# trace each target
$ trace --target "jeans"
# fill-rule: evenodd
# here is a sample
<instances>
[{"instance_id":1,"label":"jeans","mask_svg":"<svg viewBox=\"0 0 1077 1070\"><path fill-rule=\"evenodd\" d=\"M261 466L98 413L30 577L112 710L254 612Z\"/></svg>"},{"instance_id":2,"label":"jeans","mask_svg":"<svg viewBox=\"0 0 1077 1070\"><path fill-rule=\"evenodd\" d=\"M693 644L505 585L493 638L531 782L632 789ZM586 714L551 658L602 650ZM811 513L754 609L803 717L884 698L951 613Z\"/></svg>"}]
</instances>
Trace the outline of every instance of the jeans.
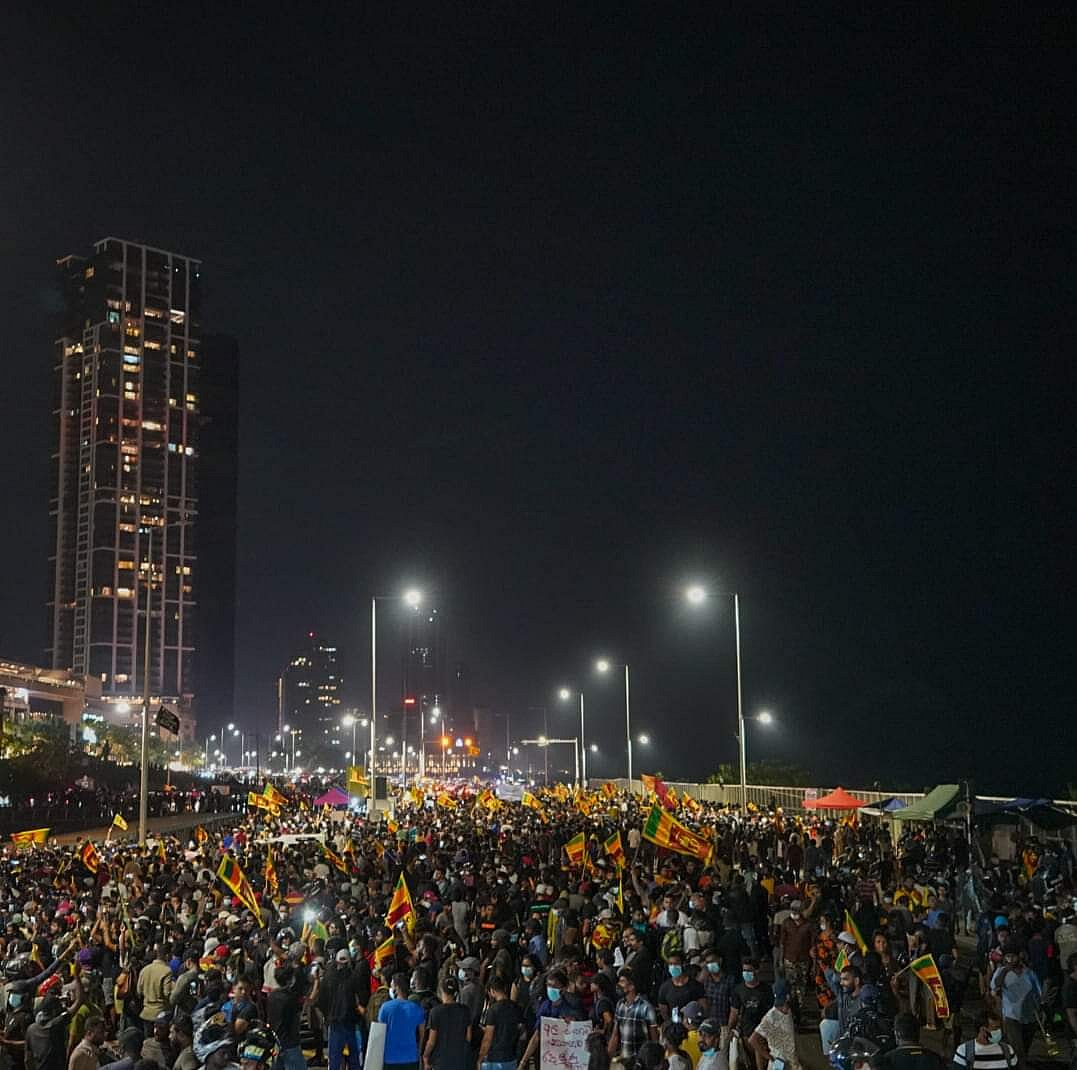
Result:
<instances>
[{"instance_id":1,"label":"jeans","mask_svg":"<svg viewBox=\"0 0 1077 1070\"><path fill-rule=\"evenodd\" d=\"M822 1048L824 1056L828 1054L830 1046L837 1040L840 1035L840 1027L837 1019L824 1019L819 1022L819 1029Z\"/></svg>"},{"instance_id":2,"label":"jeans","mask_svg":"<svg viewBox=\"0 0 1077 1070\"><path fill-rule=\"evenodd\" d=\"M480 1070L516 1070L517 1063L516 1060L508 1060L510 1061L491 1062L485 1061L480 1064Z\"/></svg>"},{"instance_id":3,"label":"jeans","mask_svg":"<svg viewBox=\"0 0 1077 1070\"><path fill-rule=\"evenodd\" d=\"M307 1070L307 1063L301 1047L281 1048L272 1070Z\"/></svg>"},{"instance_id":4,"label":"jeans","mask_svg":"<svg viewBox=\"0 0 1077 1070\"><path fill-rule=\"evenodd\" d=\"M355 1027L330 1024L328 1031L328 1070L338 1070L344 1064L345 1058L343 1052L345 1045L349 1050L346 1062L349 1070L361 1070L362 1060L361 1044L358 1031Z\"/></svg>"}]
</instances>

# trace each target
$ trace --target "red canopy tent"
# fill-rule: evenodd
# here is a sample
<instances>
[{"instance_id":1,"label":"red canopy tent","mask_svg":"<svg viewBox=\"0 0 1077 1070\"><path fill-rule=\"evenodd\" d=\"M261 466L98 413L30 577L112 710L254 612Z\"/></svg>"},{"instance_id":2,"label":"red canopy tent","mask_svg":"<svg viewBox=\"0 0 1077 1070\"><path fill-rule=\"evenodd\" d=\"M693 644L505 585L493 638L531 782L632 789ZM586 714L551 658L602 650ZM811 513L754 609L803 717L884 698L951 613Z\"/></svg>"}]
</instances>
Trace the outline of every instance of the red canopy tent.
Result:
<instances>
[{"instance_id":1,"label":"red canopy tent","mask_svg":"<svg viewBox=\"0 0 1077 1070\"><path fill-rule=\"evenodd\" d=\"M832 792L822 797L814 799L806 799L803 803L804 808L838 810L853 810L866 805L866 801L856 798L839 786Z\"/></svg>"}]
</instances>

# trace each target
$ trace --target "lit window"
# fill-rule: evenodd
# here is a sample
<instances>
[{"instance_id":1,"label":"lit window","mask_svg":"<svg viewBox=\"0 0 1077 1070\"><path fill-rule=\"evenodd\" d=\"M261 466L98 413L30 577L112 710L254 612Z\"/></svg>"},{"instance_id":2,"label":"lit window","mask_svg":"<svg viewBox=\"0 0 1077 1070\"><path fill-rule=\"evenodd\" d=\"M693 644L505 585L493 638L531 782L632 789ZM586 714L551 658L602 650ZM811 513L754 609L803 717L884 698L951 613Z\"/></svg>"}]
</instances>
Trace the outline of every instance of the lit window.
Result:
<instances>
[{"instance_id":1,"label":"lit window","mask_svg":"<svg viewBox=\"0 0 1077 1070\"><path fill-rule=\"evenodd\" d=\"M120 314L118 311L110 310L107 317L110 324L118 324L120 321Z\"/></svg>"},{"instance_id":2,"label":"lit window","mask_svg":"<svg viewBox=\"0 0 1077 1070\"><path fill-rule=\"evenodd\" d=\"M114 678L116 683L126 683L129 679L129 675L125 673L117 673Z\"/></svg>"},{"instance_id":3,"label":"lit window","mask_svg":"<svg viewBox=\"0 0 1077 1070\"><path fill-rule=\"evenodd\" d=\"M164 319L164 315L163 311L158 309L147 306L144 310L144 316L148 318L159 319Z\"/></svg>"},{"instance_id":4,"label":"lit window","mask_svg":"<svg viewBox=\"0 0 1077 1070\"><path fill-rule=\"evenodd\" d=\"M139 337L141 333L140 328L133 323L130 322L125 325L125 335L132 337Z\"/></svg>"},{"instance_id":5,"label":"lit window","mask_svg":"<svg viewBox=\"0 0 1077 1070\"><path fill-rule=\"evenodd\" d=\"M84 273L84 277L87 279L93 278L95 274L95 268L92 264L85 269Z\"/></svg>"},{"instance_id":6,"label":"lit window","mask_svg":"<svg viewBox=\"0 0 1077 1070\"><path fill-rule=\"evenodd\" d=\"M140 356L125 353L123 356L123 364L137 366L140 364Z\"/></svg>"},{"instance_id":7,"label":"lit window","mask_svg":"<svg viewBox=\"0 0 1077 1070\"><path fill-rule=\"evenodd\" d=\"M109 586L102 586L100 589L100 595L103 597L111 597L112 593L112 588Z\"/></svg>"},{"instance_id":8,"label":"lit window","mask_svg":"<svg viewBox=\"0 0 1077 1070\"><path fill-rule=\"evenodd\" d=\"M159 350L162 348L159 342L146 339L143 344L145 349L155 350Z\"/></svg>"},{"instance_id":9,"label":"lit window","mask_svg":"<svg viewBox=\"0 0 1077 1070\"><path fill-rule=\"evenodd\" d=\"M186 317L186 312L182 310L172 309L170 311L170 319L173 324L184 324Z\"/></svg>"},{"instance_id":10,"label":"lit window","mask_svg":"<svg viewBox=\"0 0 1077 1070\"><path fill-rule=\"evenodd\" d=\"M117 563L117 567L122 570L133 570L134 566L134 562L129 560L119 560Z\"/></svg>"},{"instance_id":11,"label":"lit window","mask_svg":"<svg viewBox=\"0 0 1077 1070\"><path fill-rule=\"evenodd\" d=\"M131 598L133 593L130 588L122 587L116 587L116 597L121 598Z\"/></svg>"},{"instance_id":12,"label":"lit window","mask_svg":"<svg viewBox=\"0 0 1077 1070\"><path fill-rule=\"evenodd\" d=\"M197 396L193 393L187 393L185 396L187 402L197 403Z\"/></svg>"},{"instance_id":13,"label":"lit window","mask_svg":"<svg viewBox=\"0 0 1077 1070\"><path fill-rule=\"evenodd\" d=\"M125 354L139 356L140 354L140 350L138 346L133 346L125 345L123 351Z\"/></svg>"},{"instance_id":14,"label":"lit window","mask_svg":"<svg viewBox=\"0 0 1077 1070\"><path fill-rule=\"evenodd\" d=\"M177 443L173 442L168 442L168 451L173 453L177 452Z\"/></svg>"},{"instance_id":15,"label":"lit window","mask_svg":"<svg viewBox=\"0 0 1077 1070\"><path fill-rule=\"evenodd\" d=\"M144 420L142 424L143 429L153 431L161 431L163 426L159 423L154 421Z\"/></svg>"},{"instance_id":16,"label":"lit window","mask_svg":"<svg viewBox=\"0 0 1077 1070\"><path fill-rule=\"evenodd\" d=\"M194 456L195 451L192 446L188 446L185 448L185 452L188 457Z\"/></svg>"}]
</instances>

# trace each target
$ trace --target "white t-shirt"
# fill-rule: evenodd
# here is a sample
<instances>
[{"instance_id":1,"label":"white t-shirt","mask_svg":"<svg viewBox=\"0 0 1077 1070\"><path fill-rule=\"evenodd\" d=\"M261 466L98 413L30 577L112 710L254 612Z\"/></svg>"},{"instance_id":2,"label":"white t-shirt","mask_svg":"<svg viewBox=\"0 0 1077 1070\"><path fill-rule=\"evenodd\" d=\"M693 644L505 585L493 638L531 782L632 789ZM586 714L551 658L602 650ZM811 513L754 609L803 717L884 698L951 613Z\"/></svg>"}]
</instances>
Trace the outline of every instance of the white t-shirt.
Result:
<instances>
[{"instance_id":1,"label":"white t-shirt","mask_svg":"<svg viewBox=\"0 0 1077 1070\"><path fill-rule=\"evenodd\" d=\"M1003 1043L982 1045L976 1040L959 1045L953 1055L953 1065L959 1067L967 1067L971 1070L1008 1070L1016 1065L1017 1060L1012 1048ZM970 1042L972 1046L972 1061L968 1059Z\"/></svg>"}]
</instances>

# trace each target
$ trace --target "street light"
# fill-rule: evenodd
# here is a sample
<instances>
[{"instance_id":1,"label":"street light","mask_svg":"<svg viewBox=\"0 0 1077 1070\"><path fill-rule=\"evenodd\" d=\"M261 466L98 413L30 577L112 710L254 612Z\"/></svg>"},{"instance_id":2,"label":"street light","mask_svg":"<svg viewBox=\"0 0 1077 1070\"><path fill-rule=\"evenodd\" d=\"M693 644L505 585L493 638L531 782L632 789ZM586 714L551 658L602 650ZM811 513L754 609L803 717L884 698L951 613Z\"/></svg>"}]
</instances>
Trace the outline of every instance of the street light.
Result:
<instances>
[{"instance_id":1,"label":"street light","mask_svg":"<svg viewBox=\"0 0 1077 1070\"><path fill-rule=\"evenodd\" d=\"M377 616L376 611L378 601L397 601L395 596L372 596L371 601L371 701L369 759L369 811L374 810L376 741L376 715L377 699L376 684L377 680L376 667L376 644ZM410 608L417 609L422 601L422 594L418 589L412 588L404 592L403 600Z\"/></svg>"},{"instance_id":2,"label":"street light","mask_svg":"<svg viewBox=\"0 0 1077 1070\"><path fill-rule=\"evenodd\" d=\"M648 746L650 743L650 739L648 735L644 733L645 734L641 734L637 737L640 745L644 746Z\"/></svg>"},{"instance_id":3,"label":"street light","mask_svg":"<svg viewBox=\"0 0 1077 1070\"><path fill-rule=\"evenodd\" d=\"M342 717L341 722L343 728L352 728L352 749L347 756L350 761L352 754L357 753L357 737L356 735L358 723L358 718L351 714L347 714Z\"/></svg>"},{"instance_id":4,"label":"street light","mask_svg":"<svg viewBox=\"0 0 1077 1070\"><path fill-rule=\"evenodd\" d=\"M774 718L770 712L763 710L755 718L760 724L769 725L773 723Z\"/></svg>"},{"instance_id":5,"label":"street light","mask_svg":"<svg viewBox=\"0 0 1077 1070\"><path fill-rule=\"evenodd\" d=\"M737 735L739 750L741 796L741 814L747 813L746 745L742 699L741 657L739 611L739 594L735 592L719 592L733 599L735 632L737 705L738 731ZM698 606L707 599L706 589L699 585L691 585L685 589L685 598L691 605Z\"/></svg>"},{"instance_id":6,"label":"street light","mask_svg":"<svg viewBox=\"0 0 1077 1070\"><path fill-rule=\"evenodd\" d=\"M534 744L544 749L554 744L570 744L574 747L576 785L582 787L580 763L580 741L577 737L563 738L550 738L542 735L534 739L524 739L520 742L524 744Z\"/></svg>"},{"instance_id":7,"label":"street light","mask_svg":"<svg viewBox=\"0 0 1077 1070\"><path fill-rule=\"evenodd\" d=\"M581 754L581 770L582 778L580 782L581 788L585 786L587 781L587 771L585 741L585 712L584 695L581 689L578 693L578 701L580 724L579 742ZM568 701L572 695L572 691L566 687L562 687L559 691L559 696L562 701Z\"/></svg>"},{"instance_id":8,"label":"street light","mask_svg":"<svg viewBox=\"0 0 1077 1070\"><path fill-rule=\"evenodd\" d=\"M627 663L623 663L624 677L626 744L628 788L632 791L633 765L630 704L630 678L629 667ZM601 658L596 661L596 670L602 674L609 673L614 666L608 658Z\"/></svg>"}]
</instances>

